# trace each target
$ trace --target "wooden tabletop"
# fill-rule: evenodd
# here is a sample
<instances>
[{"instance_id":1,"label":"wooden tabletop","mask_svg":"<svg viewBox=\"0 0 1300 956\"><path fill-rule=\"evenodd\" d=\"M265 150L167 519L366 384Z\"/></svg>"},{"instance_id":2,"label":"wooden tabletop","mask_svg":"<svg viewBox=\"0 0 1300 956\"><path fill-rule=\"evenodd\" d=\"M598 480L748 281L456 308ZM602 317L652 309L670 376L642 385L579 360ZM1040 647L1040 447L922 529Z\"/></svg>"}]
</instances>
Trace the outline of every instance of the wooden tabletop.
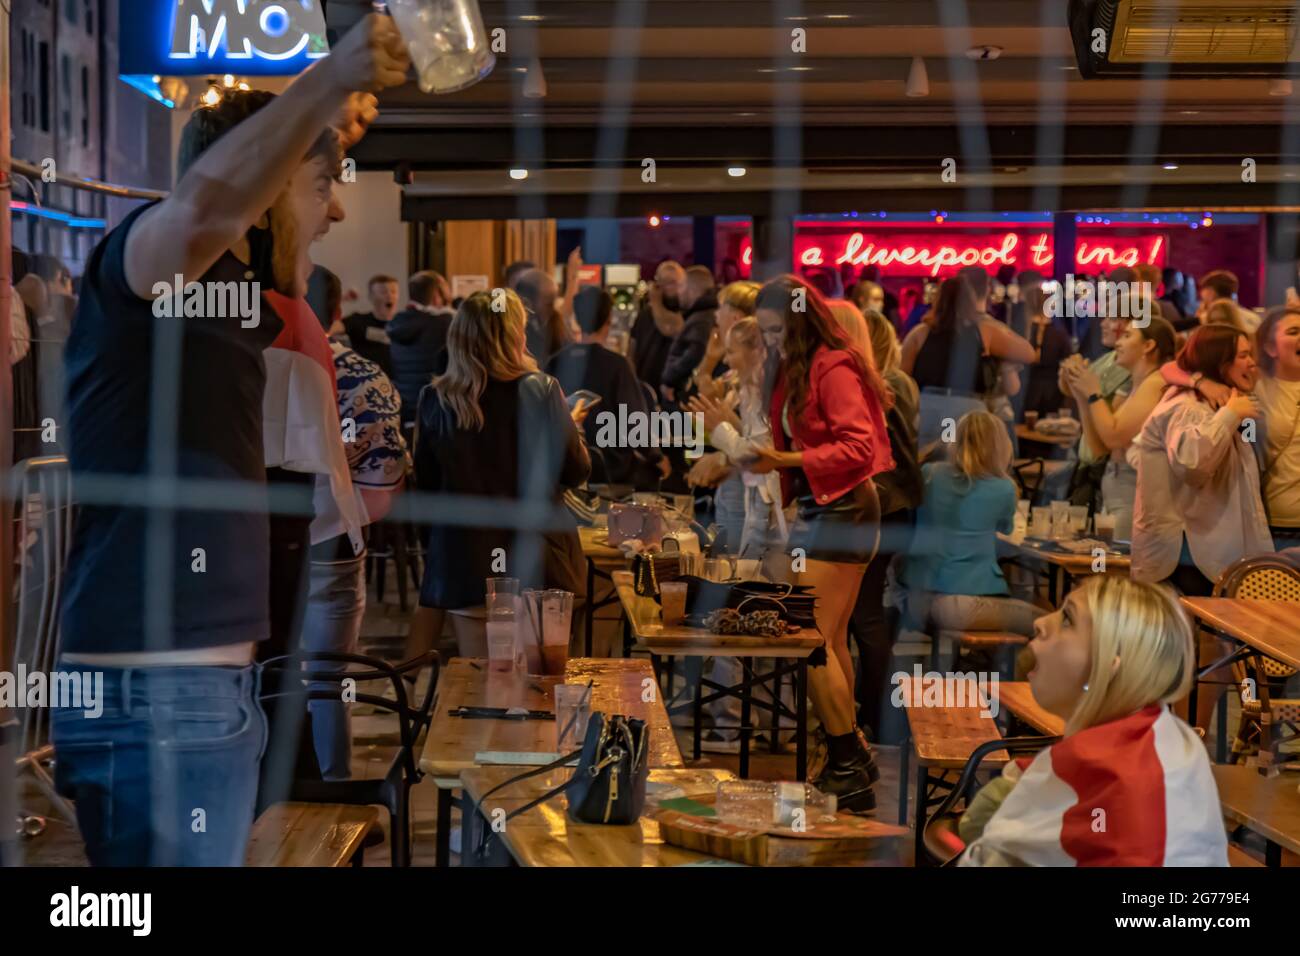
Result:
<instances>
[{"instance_id":1,"label":"wooden tabletop","mask_svg":"<svg viewBox=\"0 0 1300 956\"><path fill-rule=\"evenodd\" d=\"M1041 733L1052 736L1062 736L1064 732L1065 720L1043 709L1034 698L1028 682L1000 681L998 685L998 700L1000 705Z\"/></svg>"},{"instance_id":2,"label":"wooden tabletop","mask_svg":"<svg viewBox=\"0 0 1300 956\"><path fill-rule=\"evenodd\" d=\"M637 824L620 826L574 823L567 818L565 797L558 796L508 821L499 836L517 863L524 867L563 866L615 867L672 866L710 861L715 859L699 852L664 844L649 803ZM719 782L736 778L730 771L714 769L650 769L648 793L653 797L657 788L677 787L688 797L714 794ZM482 809L487 816L498 806L508 813L565 781L573 771L564 769L519 782L491 796ZM466 793L476 802L482 795L519 771L512 767L485 767L467 771L462 775Z\"/></svg>"},{"instance_id":3,"label":"wooden tabletop","mask_svg":"<svg viewBox=\"0 0 1300 956\"><path fill-rule=\"evenodd\" d=\"M627 567L627 558L619 548L611 546L606 542L608 531L604 528L598 528L587 526L580 526L578 530L582 549L584 556L593 561L598 566L605 566L623 568Z\"/></svg>"},{"instance_id":4,"label":"wooden tabletop","mask_svg":"<svg viewBox=\"0 0 1300 956\"><path fill-rule=\"evenodd\" d=\"M1031 428L1022 423L1015 426L1016 435L1022 440L1067 447L1077 444L1079 436L1070 437L1062 435L1049 435Z\"/></svg>"},{"instance_id":5,"label":"wooden tabletop","mask_svg":"<svg viewBox=\"0 0 1300 956\"><path fill-rule=\"evenodd\" d=\"M636 641L644 645L654 654L664 656L711 656L801 658L808 656L824 642L818 631L806 628L797 633L775 638L756 635L716 635L703 628L682 625L663 626L660 606L653 599L637 595L634 590L631 572L614 572L611 576Z\"/></svg>"},{"instance_id":6,"label":"wooden tabletop","mask_svg":"<svg viewBox=\"0 0 1300 956\"><path fill-rule=\"evenodd\" d=\"M1212 770L1218 790L1223 813L1227 817L1294 853L1300 853L1300 794L1297 790L1300 779L1297 775L1284 773L1271 778L1261 775L1257 768L1238 765L1212 765Z\"/></svg>"},{"instance_id":7,"label":"wooden tabletop","mask_svg":"<svg viewBox=\"0 0 1300 956\"><path fill-rule=\"evenodd\" d=\"M1184 597L1180 600L1190 613L1220 631L1290 666L1300 668L1300 603L1233 598Z\"/></svg>"},{"instance_id":8,"label":"wooden tabletop","mask_svg":"<svg viewBox=\"0 0 1300 956\"><path fill-rule=\"evenodd\" d=\"M965 703L964 707L926 704L926 690L930 689L927 678L904 677L900 686L904 688L903 700L919 765L934 768L957 769L964 767L972 752L979 746L1002 736L992 716L984 714L976 682L970 679L950 678L945 681L946 688L951 689L953 696L941 695L940 700L955 704L958 699ZM991 767L1002 766L1008 758L1005 752L998 751L986 757L981 766Z\"/></svg>"},{"instance_id":9,"label":"wooden tabletop","mask_svg":"<svg viewBox=\"0 0 1300 956\"><path fill-rule=\"evenodd\" d=\"M1014 541L1006 534L998 532L997 537L999 541L1016 550L1018 555L1038 560L1058 566L1075 576L1091 573L1093 561L1092 552L1072 553L1049 548L1036 547L1034 542L1043 543L1039 539L1027 539L1021 542ZM1128 574L1131 568L1131 557L1125 554L1108 550L1105 555L1106 573L1119 573Z\"/></svg>"},{"instance_id":10,"label":"wooden tabletop","mask_svg":"<svg viewBox=\"0 0 1300 956\"><path fill-rule=\"evenodd\" d=\"M462 706L517 707L554 712L553 688L560 678L488 671L488 661L455 658L440 673L433 717L420 761L421 769L437 778L456 778L465 770L496 760L483 756L490 753L537 754L537 759L518 758L521 765L542 765L555 757L556 727L555 721L472 719L450 716L450 712ZM576 658L568 661L564 682L584 684L593 679L592 710L612 714L624 714L647 720L651 729L649 767L683 767L683 761L648 660Z\"/></svg>"}]
</instances>

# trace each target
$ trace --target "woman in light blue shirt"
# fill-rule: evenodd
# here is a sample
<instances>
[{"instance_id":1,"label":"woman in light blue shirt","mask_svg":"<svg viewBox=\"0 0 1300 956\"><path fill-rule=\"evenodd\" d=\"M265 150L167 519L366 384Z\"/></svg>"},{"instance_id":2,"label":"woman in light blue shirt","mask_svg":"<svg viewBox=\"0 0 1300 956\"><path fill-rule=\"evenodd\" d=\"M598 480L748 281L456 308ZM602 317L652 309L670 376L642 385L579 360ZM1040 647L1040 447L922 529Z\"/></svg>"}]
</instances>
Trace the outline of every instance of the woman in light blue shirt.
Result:
<instances>
[{"instance_id":1,"label":"woman in light blue shirt","mask_svg":"<svg viewBox=\"0 0 1300 956\"><path fill-rule=\"evenodd\" d=\"M958 423L950 461L924 466L925 496L918 513L916 533L905 569L910 621L935 637L942 630L977 630L1006 631L1030 636L1038 609L1025 601L1012 598L996 557L997 532L1011 533L1016 513L1017 489L1007 474L1013 451L1004 425L993 414L980 410L969 412Z\"/></svg>"}]
</instances>

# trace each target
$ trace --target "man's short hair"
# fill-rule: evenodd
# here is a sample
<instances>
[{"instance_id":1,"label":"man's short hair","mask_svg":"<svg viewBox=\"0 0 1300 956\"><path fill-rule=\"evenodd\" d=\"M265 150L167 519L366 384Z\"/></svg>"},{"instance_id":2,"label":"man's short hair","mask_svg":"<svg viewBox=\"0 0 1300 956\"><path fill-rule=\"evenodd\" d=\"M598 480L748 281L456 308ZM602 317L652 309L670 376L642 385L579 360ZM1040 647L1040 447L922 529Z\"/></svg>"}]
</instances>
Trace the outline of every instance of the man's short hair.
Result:
<instances>
[{"instance_id":1,"label":"man's short hair","mask_svg":"<svg viewBox=\"0 0 1300 956\"><path fill-rule=\"evenodd\" d=\"M226 133L275 99L275 94L262 90L232 90L225 93L214 106L202 106L194 110L182 131L177 156L177 179L183 176L196 160ZM307 152L304 161L322 157L333 178L340 178L342 170L342 151L336 131L326 127Z\"/></svg>"},{"instance_id":2,"label":"man's short hair","mask_svg":"<svg viewBox=\"0 0 1300 956\"><path fill-rule=\"evenodd\" d=\"M1239 282L1235 274L1227 270L1214 270L1202 276L1197 285L1198 289L1209 288L1213 291L1217 298L1231 298L1237 294L1239 287Z\"/></svg>"},{"instance_id":3,"label":"man's short hair","mask_svg":"<svg viewBox=\"0 0 1300 956\"><path fill-rule=\"evenodd\" d=\"M508 265L504 271L503 276L503 284L506 288L513 289L515 288L520 277L524 274L536 268L535 262L523 260L519 260Z\"/></svg>"},{"instance_id":4,"label":"man's short hair","mask_svg":"<svg viewBox=\"0 0 1300 956\"><path fill-rule=\"evenodd\" d=\"M610 322L613 308L613 299L609 292L597 286L585 286L575 294L572 305L576 321L584 335L588 335L599 331Z\"/></svg>"},{"instance_id":5,"label":"man's short hair","mask_svg":"<svg viewBox=\"0 0 1300 956\"><path fill-rule=\"evenodd\" d=\"M408 292L411 300L425 306L431 305L436 295L440 293L445 279L438 273L431 270L423 270L412 275L408 281Z\"/></svg>"},{"instance_id":6,"label":"man's short hair","mask_svg":"<svg viewBox=\"0 0 1300 956\"><path fill-rule=\"evenodd\" d=\"M697 264L689 267L685 270L688 283L704 292L715 288L716 283L712 271L706 266Z\"/></svg>"},{"instance_id":7,"label":"man's short hair","mask_svg":"<svg viewBox=\"0 0 1300 956\"><path fill-rule=\"evenodd\" d=\"M1113 283L1123 282L1127 284L1132 284L1138 281L1138 272L1133 268L1124 266L1120 266L1111 270L1106 275L1106 282Z\"/></svg>"},{"instance_id":8,"label":"man's short hair","mask_svg":"<svg viewBox=\"0 0 1300 956\"><path fill-rule=\"evenodd\" d=\"M371 276L367 283L367 290L371 289L376 284L390 284L398 285L398 281L395 277L385 274L377 274Z\"/></svg>"}]
</instances>

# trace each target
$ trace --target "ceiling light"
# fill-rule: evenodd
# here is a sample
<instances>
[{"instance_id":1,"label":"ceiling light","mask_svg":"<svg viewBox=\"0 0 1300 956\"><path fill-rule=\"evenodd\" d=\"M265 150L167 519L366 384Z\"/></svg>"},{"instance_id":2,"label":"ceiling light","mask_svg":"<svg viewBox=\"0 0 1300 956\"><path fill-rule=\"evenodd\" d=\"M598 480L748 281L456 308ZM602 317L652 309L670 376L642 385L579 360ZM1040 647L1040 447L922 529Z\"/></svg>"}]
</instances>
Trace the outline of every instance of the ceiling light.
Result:
<instances>
[{"instance_id":1,"label":"ceiling light","mask_svg":"<svg viewBox=\"0 0 1300 956\"><path fill-rule=\"evenodd\" d=\"M523 88L523 96L527 98L544 98L547 94L547 85L539 57L533 57L529 62Z\"/></svg>"},{"instance_id":2,"label":"ceiling light","mask_svg":"<svg viewBox=\"0 0 1300 956\"><path fill-rule=\"evenodd\" d=\"M739 178L745 176L747 171L745 167L739 166L734 166L727 168L728 175L734 178Z\"/></svg>"},{"instance_id":3,"label":"ceiling light","mask_svg":"<svg viewBox=\"0 0 1300 956\"><path fill-rule=\"evenodd\" d=\"M994 60L998 59L1003 51L1003 48L993 45L981 45L969 48L966 52L967 58L973 60Z\"/></svg>"},{"instance_id":4,"label":"ceiling light","mask_svg":"<svg viewBox=\"0 0 1300 956\"><path fill-rule=\"evenodd\" d=\"M1170 171L1176 170L1180 167L1176 164L1172 163L1166 163L1162 165L1162 169Z\"/></svg>"},{"instance_id":5,"label":"ceiling light","mask_svg":"<svg viewBox=\"0 0 1300 956\"><path fill-rule=\"evenodd\" d=\"M228 88L234 86L235 82L234 76L230 74L223 75L223 85Z\"/></svg>"},{"instance_id":6,"label":"ceiling light","mask_svg":"<svg viewBox=\"0 0 1300 956\"><path fill-rule=\"evenodd\" d=\"M210 107L214 107L221 101L222 97L221 91L216 86L209 86L207 90L200 95L199 100L205 106Z\"/></svg>"},{"instance_id":7,"label":"ceiling light","mask_svg":"<svg viewBox=\"0 0 1300 956\"><path fill-rule=\"evenodd\" d=\"M648 219L649 226L653 228L657 228L661 223L660 217L657 215L651 215Z\"/></svg>"},{"instance_id":8,"label":"ceiling light","mask_svg":"<svg viewBox=\"0 0 1300 956\"><path fill-rule=\"evenodd\" d=\"M1293 91L1293 85L1291 80L1287 79L1276 78L1270 80L1268 90L1269 96L1278 97L1290 96Z\"/></svg>"},{"instance_id":9,"label":"ceiling light","mask_svg":"<svg viewBox=\"0 0 1300 956\"><path fill-rule=\"evenodd\" d=\"M917 56L912 59L906 82L905 93L907 97L924 97L929 95L928 75L924 61L921 57Z\"/></svg>"},{"instance_id":10,"label":"ceiling light","mask_svg":"<svg viewBox=\"0 0 1300 956\"><path fill-rule=\"evenodd\" d=\"M527 179L529 174L527 169L521 168L513 168L508 171L511 179L521 181Z\"/></svg>"}]
</instances>

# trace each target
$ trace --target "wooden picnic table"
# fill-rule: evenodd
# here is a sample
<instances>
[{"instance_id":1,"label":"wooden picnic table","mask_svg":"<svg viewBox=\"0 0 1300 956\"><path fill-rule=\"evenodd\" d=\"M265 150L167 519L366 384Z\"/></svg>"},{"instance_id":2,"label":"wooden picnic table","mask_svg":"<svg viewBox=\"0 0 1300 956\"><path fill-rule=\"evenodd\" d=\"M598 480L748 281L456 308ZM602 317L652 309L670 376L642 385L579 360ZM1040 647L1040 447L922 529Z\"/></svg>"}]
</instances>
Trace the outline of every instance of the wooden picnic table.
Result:
<instances>
[{"instance_id":1,"label":"wooden picnic table","mask_svg":"<svg viewBox=\"0 0 1300 956\"><path fill-rule=\"evenodd\" d=\"M598 602L595 596L596 581L598 577L609 581L611 572L626 568L628 563L626 556L619 548L609 545L607 541L608 529L589 526L579 526L579 537L586 564L586 598L584 612L584 656L592 657L595 612L601 608L617 602L616 593Z\"/></svg>"},{"instance_id":2,"label":"wooden picnic table","mask_svg":"<svg viewBox=\"0 0 1300 956\"><path fill-rule=\"evenodd\" d=\"M628 825L579 824L567 818L565 797L558 796L507 821L498 836L516 863L525 867L603 866L608 867L674 866L713 862L715 857L664 843L649 804L637 823ZM552 771L502 789L490 797L477 817L464 827L465 840L476 841L492 811L500 807L508 813L538 797L568 779L572 771L566 768ZM677 787L691 798L715 794L718 782L736 778L730 771L715 769L678 769L662 768L649 770L649 790L652 794L657 787ZM483 795L519 772L518 768L496 766L468 770L462 775L467 799L477 802Z\"/></svg>"},{"instance_id":3,"label":"wooden picnic table","mask_svg":"<svg viewBox=\"0 0 1300 956\"><path fill-rule=\"evenodd\" d=\"M540 766L557 757L555 721L471 719L451 716L451 712L465 705L554 711L553 687L561 678L489 671L487 660L456 658L441 670L436 702L419 767L432 777L439 790L438 817L438 864L447 865L452 791L460 789L462 772L488 763L510 761L511 765ZM578 658L569 660L563 682L584 684L593 680L592 711L641 717L650 727L649 766L681 768L683 761L649 662L643 660Z\"/></svg>"},{"instance_id":4,"label":"wooden picnic table","mask_svg":"<svg viewBox=\"0 0 1300 956\"><path fill-rule=\"evenodd\" d=\"M1182 597L1181 602L1190 613L1221 633L1292 667L1300 668L1300 605L1294 602L1220 597Z\"/></svg>"},{"instance_id":5,"label":"wooden picnic table","mask_svg":"<svg viewBox=\"0 0 1300 956\"><path fill-rule=\"evenodd\" d=\"M998 699L1001 706L1041 733L1051 736L1060 736L1064 734L1065 721L1041 707L1034 698L1029 683L1025 681L1000 681L998 685Z\"/></svg>"},{"instance_id":6,"label":"wooden picnic table","mask_svg":"<svg viewBox=\"0 0 1300 956\"><path fill-rule=\"evenodd\" d=\"M1071 447L1079 442L1079 434L1072 437L1062 435L1050 435L1029 427L1022 423L1015 425L1015 433L1021 440L1062 447Z\"/></svg>"},{"instance_id":7,"label":"wooden picnic table","mask_svg":"<svg viewBox=\"0 0 1300 956\"><path fill-rule=\"evenodd\" d=\"M1212 768L1224 816L1264 837L1266 841L1266 864L1273 867L1280 866L1282 848L1300 855L1300 795L1297 791L1298 778L1287 773L1272 778L1262 776L1249 766L1216 764Z\"/></svg>"},{"instance_id":8,"label":"wooden picnic table","mask_svg":"<svg viewBox=\"0 0 1300 956\"><path fill-rule=\"evenodd\" d=\"M806 777L807 685L807 657L824 642L818 631L806 628L797 633L777 637L715 634L704 628L685 625L664 626L660 606L653 599L635 594L631 572L619 571L612 575L634 641L648 651L658 671L660 657L668 661L668 685L672 685L672 662L675 657L734 657L740 660L744 677L742 684L727 688L702 678L692 701L679 707L668 706L670 714L684 712L689 706L693 713L693 759L701 759L702 705L727 695L741 700L739 776L748 777L751 709L756 706L772 715L770 732L775 749L779 719L782 713L779 684L788 673L794 680L796 751L796 779L802 780ZM752 663L755 658L784 659L771 672L757 673ZM772 689L771 702L754 700L753 689L760 684L768 684ZM713 693L702 693L706 685Z\"/></svg>"},{"instance_id":9,"label":"wooden picnic table","mask_svg":"<svg viewBox=\"0 0 1300 956\"><path fill-rule=\"evenodd\" d=\"M1058 596L1063 599L1069 590L1072 577L1093 573L1094 556L1091 552L1073 553L1042 546L1054 543L1030 537L1018 542L1002 532L997 532L997 538L1004 546L1014 552L1014 557L1037 561L1049 566L1049 601L1053 606L1057 606ZM1108 549L1105 554L1105 573L1129 575L1131 569L1131 558L1129 554Z\"/></svg>"}]
</instances>

